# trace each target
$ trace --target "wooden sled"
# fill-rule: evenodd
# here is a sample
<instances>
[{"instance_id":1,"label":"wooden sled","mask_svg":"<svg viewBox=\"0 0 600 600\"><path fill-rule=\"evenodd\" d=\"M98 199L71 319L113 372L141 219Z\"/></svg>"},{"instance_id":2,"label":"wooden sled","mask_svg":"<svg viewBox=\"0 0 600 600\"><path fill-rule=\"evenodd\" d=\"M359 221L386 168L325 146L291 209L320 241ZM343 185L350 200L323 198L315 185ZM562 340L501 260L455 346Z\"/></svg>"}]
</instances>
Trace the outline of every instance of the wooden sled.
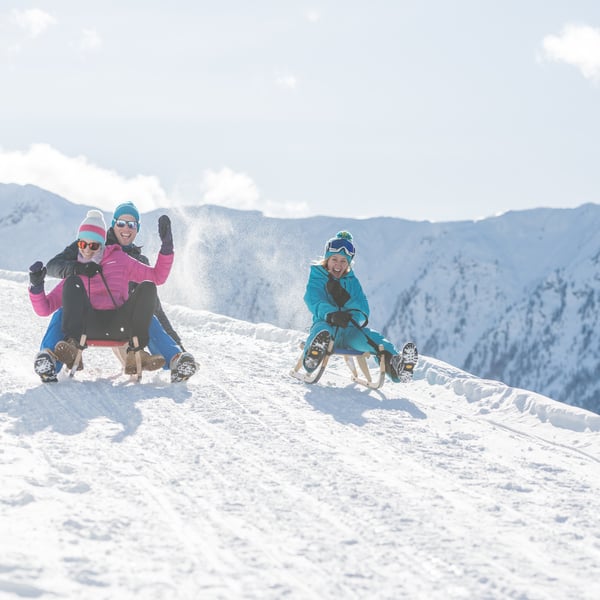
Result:
<instances>
[{"instance_id":1,"label":"wooden sled","mask_svg":"<svg viewBox=\"0 0 600 600\"><path fill-rule=\"evenodd\" d=\"M345 362L351 372L351 380L356 383L371 389L378 389L383 386L385 379L385 360L380 360L377 373L373 375L367 364L367 360L372 354L368 352L362 352L350 349L338 349L334 348L334 340L331 338L326 353L319 367L312 373L306 373L303 367L304 347L304 343L301 344L302 351L294 367L290 372L291 376L307 384L313 384L319 381L326 368L330 358L333 354L343 356ZM384 350L383 346L379 345L379 354L382 355ZM356 365L357 363L360 370L359 372Z\"/></svg>"},{"instance_id":2,"label":"wooden sled","mask_svg":"<svg viewBox=\"0 0 600 600\"><path fill-rule=\"evenodd\" d=\"M113 340L99 339L101 340L87 339L87 334L82 334L79 343L77 354L72 367L69 372L69 377L73 378L77 370L82 359L82 353L84 348L93 346L100 347L110 347L119 360L125 371L126 355L126 348L129 342L121 340ZM136 374L132 375L136 381L140 381L142 377L142 366L140 353L135 351ZM137 349L139 345L137 336L133 336L132 341Z\"/></svg>"}]
</instances>

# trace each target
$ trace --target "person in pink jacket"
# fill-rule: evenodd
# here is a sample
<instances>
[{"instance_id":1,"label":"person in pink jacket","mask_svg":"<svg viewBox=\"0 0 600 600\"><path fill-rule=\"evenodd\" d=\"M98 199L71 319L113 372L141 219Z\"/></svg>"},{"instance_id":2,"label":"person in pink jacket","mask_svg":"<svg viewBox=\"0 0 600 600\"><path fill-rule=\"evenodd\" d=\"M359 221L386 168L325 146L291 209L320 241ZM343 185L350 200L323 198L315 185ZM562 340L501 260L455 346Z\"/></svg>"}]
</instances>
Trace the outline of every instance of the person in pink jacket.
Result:
<instances>
[{"instance_id":1,"label":"person in pink jacket","mask_svg":"<svg viewBox=\"0 0 600 600\"><path fill-rule=\"evenodd\" d=\"M160 217L158 225L161 247L154 267L148 266L127 255L118 244L105 246L106 228L102 213L96 210L90 210L78 230L79 261L86 265L84 274L71 276L61 281L53 290L46 294L44 288L46 269L39 260L30 267L30 282L29 295L34 311L40 316L48 316L62 306L63 310L62 328L66 337L79 341L83 333L90 339L129 341L130 351L141 351L148 343L148 328L155 308L157 295L156 288L167 280L174 260L173 243L170 220L165 214ZM51 353L42 351L36 356L35 369L44 381L56 381L54 366L55 360ZM129 295L129 281L140 283ZM138 346L134 345L132 339L137 336Z\"/></svg>"}]
</instances>

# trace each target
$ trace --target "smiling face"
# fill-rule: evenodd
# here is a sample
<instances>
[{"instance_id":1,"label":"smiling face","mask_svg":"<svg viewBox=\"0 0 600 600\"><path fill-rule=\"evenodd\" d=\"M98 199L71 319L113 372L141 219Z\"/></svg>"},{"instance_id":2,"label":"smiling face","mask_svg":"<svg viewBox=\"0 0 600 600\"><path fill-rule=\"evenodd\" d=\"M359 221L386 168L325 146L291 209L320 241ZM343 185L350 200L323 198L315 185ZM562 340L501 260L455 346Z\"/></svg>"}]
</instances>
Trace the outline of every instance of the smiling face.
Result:
<instances>
[{"instance_id":1,"label":"smiling face","mask_svg":"<svg viewBox=\"0 0 600 600\"><path fill-rule=\"evenodd\" d=\"M136 218L132 215L128 214L124 214L119 217L113 228L118 243L123 246L127 246L133 243L137 235L138 231L137 227L131 228L126 224L119 228L118 223L125 222L137 222Z\"/></svg>"},{"instance_id":2,"label":"smiling face","mask_svg":"<svg viewBox=\"0 0 600 600\"><path fill-rule=\"evenodd\" d=\"M341 253L339 254L335 254L329 257L326 264L326 268L329 273L334 277L338 279L347 273L349 267L349 263L346 257Z\"/></svg>"}]
</instances>

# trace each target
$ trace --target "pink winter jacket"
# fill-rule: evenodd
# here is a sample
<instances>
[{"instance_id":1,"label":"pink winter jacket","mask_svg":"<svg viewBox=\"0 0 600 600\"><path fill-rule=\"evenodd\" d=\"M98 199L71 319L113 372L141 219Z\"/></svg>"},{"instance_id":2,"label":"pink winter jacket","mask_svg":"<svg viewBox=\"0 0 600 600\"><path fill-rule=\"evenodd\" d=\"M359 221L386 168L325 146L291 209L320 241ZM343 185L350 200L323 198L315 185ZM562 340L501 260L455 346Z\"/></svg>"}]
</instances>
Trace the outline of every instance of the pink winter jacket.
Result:
<instances>
[{"instance_id":1,"label":"pink winter jacket","mask_svg":"<svg viewBox=\"0 0 600 600\"><path fill-rule=\"evenodd\" d=\"M123 305L129 296L129 281L140 282L147 280L151 281L158 285L163 284L168 278L174 259L174 254L166 255L159 253L155 266L151 267L144 264L127 255L117 243L105 247L101 262L102 273L117 306ZM84 275L80 276L90 299L93 308L100 310L113 310L115 306L99 273L90 278ZM63 280L49 293L29 294L34 311L40 316L48 316L55 312L62 304L62 291L64 284Z\"/></svg>"}]
</instances>

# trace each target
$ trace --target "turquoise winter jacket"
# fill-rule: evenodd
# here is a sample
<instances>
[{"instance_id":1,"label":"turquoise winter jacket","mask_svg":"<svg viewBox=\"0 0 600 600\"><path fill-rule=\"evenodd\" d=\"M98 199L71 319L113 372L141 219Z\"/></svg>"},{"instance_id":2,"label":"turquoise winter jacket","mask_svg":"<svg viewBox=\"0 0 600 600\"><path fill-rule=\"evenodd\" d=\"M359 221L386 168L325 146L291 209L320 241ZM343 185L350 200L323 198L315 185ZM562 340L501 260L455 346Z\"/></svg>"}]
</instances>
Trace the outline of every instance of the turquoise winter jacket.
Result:
<instances>
[{"instance_id":1,"label":"turquoise winter jacket","mask_svg":"<svg viewBox=\"0 0 600 600\"><path fill-rule=\"evenodd\" d=\"M309 310L313 315L313 323L317 321L325 321L328 314L340 310L332 297L327 291L326 287L329 277L327 270L322 265L313 265L310 269L304 300ZM350 294L350 298L341 309L347 311L353 309L358 309L353 312L353 317L360 326L369 315L369 305L360 283L352 270L340 278L340 284Z\"/></svg>"}]
</instances>

